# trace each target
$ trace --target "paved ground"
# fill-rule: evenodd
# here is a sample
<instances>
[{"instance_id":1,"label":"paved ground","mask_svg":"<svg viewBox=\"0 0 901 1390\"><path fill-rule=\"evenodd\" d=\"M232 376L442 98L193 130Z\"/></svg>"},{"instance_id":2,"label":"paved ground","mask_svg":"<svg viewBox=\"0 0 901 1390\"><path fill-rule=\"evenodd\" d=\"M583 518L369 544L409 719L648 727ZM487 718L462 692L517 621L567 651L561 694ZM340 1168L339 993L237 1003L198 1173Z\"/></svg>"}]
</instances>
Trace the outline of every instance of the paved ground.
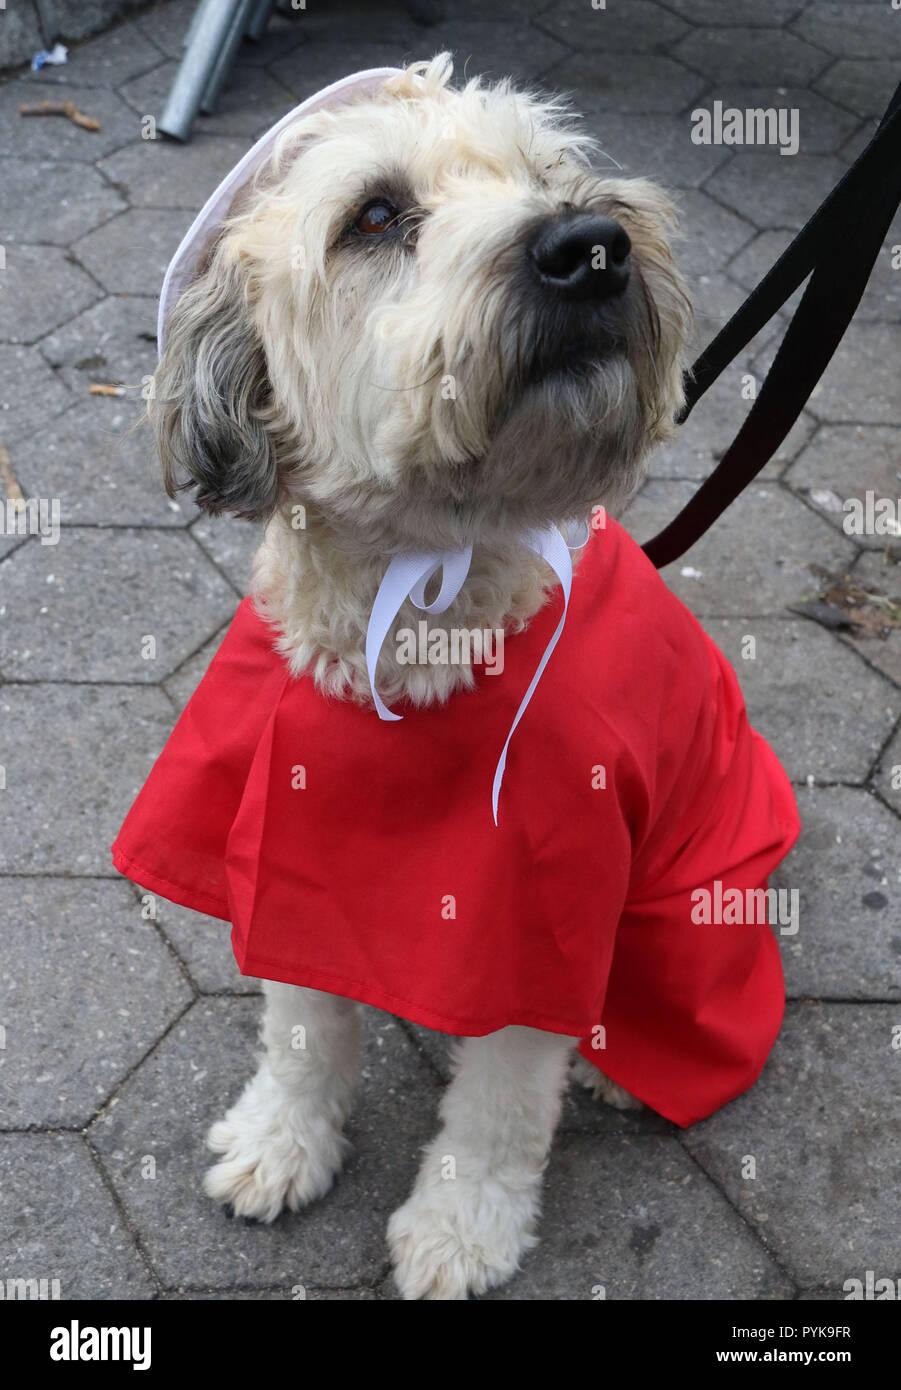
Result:
<instances>
[{"instance_id":1,"label":"paved ground","mask_svg":"<svg viewBox=\"0 0 901 1390\"><path fill-rule=\"evenodd\" d=\"M64 1296L290 1298L297 1284L324 1298L390 1298L383 1227L410 1184L447 1067L441 1038L372 1013L366 1081L349 1129L355 1153L334 1192L314 1209L264 1228L229 1220L200 1194L204 1131L252 1070L258 986L236 975L224 926L163 904L158 922L143 920L139 893L110 870L109 841L242 594L255 535L248 525L210 521L164 498L144 434L126 432L139 410L140 380L154 368L155 299L165 266L194 210L255 136L304 95L351 69L452 48L476 70L508 71L572 91L611 155L630 170L660 175L677 192L684 216L683 258L699 303L701 340L724 319L861 146L901 69L901 15L884 3L609 0L604 12L581 0L453 4L454 20L423 28L403 7L310 3L243 56L219 109L187 147L141 139L141 118L158 111L173 74L189 5L166 5L70 52L70 65L0 84L5 261L0 302L1 435L25 495L60 497L64 526L58 546L0 536L0 763L0 912L3 924L0 1277L60 1278ZM798 789L805 835L778 880L801 891L801 932L782 941L790 998L784 1032L756 1089L687 1134L650 1115L623 1116L572 1095L550 1165L542 1245L501 1298L584 1299L601 1283L611 1298L835 1298L849 1276L901 1276L898 1125L901 1061L891 1030L901 1028L901 792L891 782L901 758L901 636L825 628L795 611L843 573L900 594L899 542L843 535L840 499L901 494L901 277L886 248L854 329L779 458L707 539L666 576L737 665L755 722L775 745ZM771 352L771 329L712 392L673 446L659 452L627 522L642 540L692 492L743 417L742 373L758 373ZM689 140L689 111L714 101L799 108L802 152L696 146ZM20 120L19 100L66 96L103 123L93 135L62 120ZM127 383L127 399L89 396L90 382ZM863 607L877 628L898 617L884 602ZM157 660L140 659L143 635L157 636ZM757 637L757 660L740 659L743 636ZM741 1176L744 1156L756 1157L756 1179Z\"/></svg>"}]
</instances>

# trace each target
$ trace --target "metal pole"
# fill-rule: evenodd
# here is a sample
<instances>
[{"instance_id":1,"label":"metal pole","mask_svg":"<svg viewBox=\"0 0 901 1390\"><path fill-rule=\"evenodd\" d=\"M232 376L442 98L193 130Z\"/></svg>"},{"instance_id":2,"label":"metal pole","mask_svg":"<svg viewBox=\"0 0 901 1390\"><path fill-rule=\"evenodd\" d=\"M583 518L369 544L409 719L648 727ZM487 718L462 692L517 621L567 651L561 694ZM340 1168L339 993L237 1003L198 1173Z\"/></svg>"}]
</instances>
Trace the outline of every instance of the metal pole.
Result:
<instances>
[{"instance_id":1,"label":"metal pole","mask_svg":"<svg viewBox=\"0 0 901 1390\"><path fill-rule=\"evenodd\" d=\"M162 114L157 127L166 134L183 141L190 139L191 127L222 48L228 37L242 0L202 0L194 22L191 41L180 64Z\"/></svg>"},{"instance_id":2,"label":"metal pole","mask_svg":"<svg viewBox=\"0 0 901 1390\"><path fill-rule=\"evenodd\" d=\"M257 43L263 36L276 0L258 0L247 28L247 37Z\"/></svg>"},{"instance_id":3,"label":"metal pole","mask_svg":"<svg viewBox=\"0 0 901 1390\"><path fill-rule=\"evenodd\" d=\"M259 0L238 0L231 25L212 67L201 99L200 110L209 115L215 111L220 93L244 36L253 11Z\"/></svg>"}]
</instances>

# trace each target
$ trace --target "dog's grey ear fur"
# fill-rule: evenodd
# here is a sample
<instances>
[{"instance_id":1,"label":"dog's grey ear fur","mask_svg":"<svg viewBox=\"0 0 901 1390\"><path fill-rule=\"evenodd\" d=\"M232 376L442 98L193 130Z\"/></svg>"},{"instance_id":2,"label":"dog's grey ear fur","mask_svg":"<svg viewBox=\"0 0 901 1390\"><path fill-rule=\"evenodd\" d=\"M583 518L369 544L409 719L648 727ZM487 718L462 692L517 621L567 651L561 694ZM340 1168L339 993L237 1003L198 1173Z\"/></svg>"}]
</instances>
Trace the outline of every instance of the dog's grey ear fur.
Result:
<instances>
[{"instance_id":1,"label":"dog's grey ear fur","mask_svg":"<svg viewBox=\"0 0 901 1390\"><path fill-rule=\"evenodd\" d=\"M156 372L148 412L155 431L167 494L196 487L196 503L212 513L229 512L248 518L264 518L275 508L278 492L278 472L275 447L267 423L271 419L270 388L265 352L248 314L243 284L236 269L223 267L216 256L211 267L181 297L171 315L166 347Z\"/></svg>"}]
</instances>

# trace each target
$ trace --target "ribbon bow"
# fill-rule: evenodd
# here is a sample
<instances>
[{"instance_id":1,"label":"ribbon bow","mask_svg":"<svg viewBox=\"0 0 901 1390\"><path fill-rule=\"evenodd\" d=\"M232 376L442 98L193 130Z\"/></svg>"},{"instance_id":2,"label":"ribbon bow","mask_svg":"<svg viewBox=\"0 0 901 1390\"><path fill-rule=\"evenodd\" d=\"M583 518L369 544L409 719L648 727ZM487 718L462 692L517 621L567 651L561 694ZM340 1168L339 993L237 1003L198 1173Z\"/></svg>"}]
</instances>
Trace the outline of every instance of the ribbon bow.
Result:
<instances>
[{"instance_id":1,"label":"ribbon bow","mask_svg":"<svg viewBox=\"0 0 901 1390\"><path fill-rule=\"evenodd\" d=\"M403 718L385 706L376 688L375 671L382 645L407 597L419 609L426 613L443 613L459 594L471 568L472 544L458 550L445 552L410 552L396 556L391 560L373 602L366 634L366 663L375 706L380 719L394 721ZM566 540L556 526L522 532L520 539L523 544L548 563L561 583L564 596L564 612L547 645L514 718L496 766L492 791L492 807L495 827L497 823L498 802L510 741L532 697L565 625L572 583L572 563L569 550L580 548L589 539L587 522L567 526ZM440 568L442 572L439 593L429 605L425 601L425 587Z\"/></svg>"}]
</instances>

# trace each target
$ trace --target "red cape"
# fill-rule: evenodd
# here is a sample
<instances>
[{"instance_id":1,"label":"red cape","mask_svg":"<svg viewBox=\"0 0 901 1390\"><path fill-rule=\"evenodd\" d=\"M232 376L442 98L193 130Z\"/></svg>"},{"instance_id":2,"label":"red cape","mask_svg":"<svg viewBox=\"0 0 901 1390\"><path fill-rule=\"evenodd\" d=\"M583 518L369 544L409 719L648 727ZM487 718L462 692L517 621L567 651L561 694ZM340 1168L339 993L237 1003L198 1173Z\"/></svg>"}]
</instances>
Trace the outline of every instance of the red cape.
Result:
<instances>
[{"instance_id":1,"label":"red cape","mask_svg":"<svg viewBox=\"0 0 901 1390\"><path fill-rule=\"evenodd\" d=\"M778 946L769 925L700 925L692 920L692 890L760 888L797 838L799 823L792 790L773 752L750 727L733 669L626 533L610 521L587 545L576 573L566 628L510 745L496 828L490 810L493 773L514 714L563 609L560 589L523 632L506 639L502 675L479 674L477 689L430 708L397 707L403 722L381 722L371 707L324 698L309 677L293 678L273 648L273 632L246 599L124 823L113 849L115 867L152 892L233 923L232 942L241 972L345 995L453 1035L482 1035L511 1024L580 1037L582 1054L634 1095L682 1126L702 1118L753 1084L777 1035L785 1002Z\"/></svg>"}]
</instances>

